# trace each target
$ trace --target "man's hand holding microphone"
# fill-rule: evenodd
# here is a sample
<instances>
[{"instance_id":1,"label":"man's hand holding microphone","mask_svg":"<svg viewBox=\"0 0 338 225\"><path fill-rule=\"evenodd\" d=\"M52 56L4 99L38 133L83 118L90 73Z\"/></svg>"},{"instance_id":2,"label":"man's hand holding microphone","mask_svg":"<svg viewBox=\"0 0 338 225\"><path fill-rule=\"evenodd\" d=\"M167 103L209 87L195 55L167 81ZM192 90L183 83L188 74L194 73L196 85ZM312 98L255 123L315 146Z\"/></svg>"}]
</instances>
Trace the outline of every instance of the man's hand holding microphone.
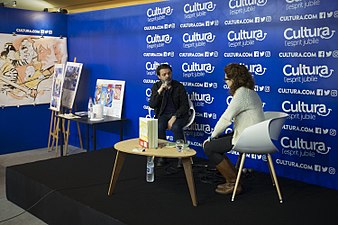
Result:
<instances>
[{"instance_id":1,"label":"man's hand holding microphone","mask_svg":"<svg viewBox=\"0 0 338 225\"><path fill-rule=\"evenodd\" d=\"M171 89L170 88L170 81L167 80L163 81L162 79L162 84L160 88L158 90L159 95L160 94L165 90Z\"/></svg>"}]
</instances>

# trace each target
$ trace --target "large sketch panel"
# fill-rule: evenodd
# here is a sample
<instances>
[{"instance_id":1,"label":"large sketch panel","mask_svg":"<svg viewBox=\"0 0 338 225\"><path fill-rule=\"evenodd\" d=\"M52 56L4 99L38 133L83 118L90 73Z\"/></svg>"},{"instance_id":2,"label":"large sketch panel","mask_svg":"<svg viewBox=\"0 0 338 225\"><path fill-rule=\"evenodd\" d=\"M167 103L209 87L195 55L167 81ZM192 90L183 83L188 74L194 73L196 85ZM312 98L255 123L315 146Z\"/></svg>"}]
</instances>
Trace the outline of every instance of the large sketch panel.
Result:
<instances>
[{"instance_id":1,"label":"large sketch panel","mask_svg":"<svg viewBox=\"0 0 338 225\"><path fill-rule=\"evenodd\" d=\"M82 64L81 63L67 62L65 70L62 98L62 106L72 109L73 107L74 102L77 90L80 77L82 68Z\"/></svg>"},{"instance_id":2,"label":"large sketch panel","mask_svg":"<svg viewBox=\"0 0 338 225\"><path fill-rule=\"evenodd\" d=\"M45 37L22 35L0 34L0 50L1 54L0 63L0 105L5 106L11 106L33 104L48 104L50 101L51 92L54 69L54 65L58 63L65 63L67 60L67 42L66 38L52 37Z\"/></svg>"}]
</instances>

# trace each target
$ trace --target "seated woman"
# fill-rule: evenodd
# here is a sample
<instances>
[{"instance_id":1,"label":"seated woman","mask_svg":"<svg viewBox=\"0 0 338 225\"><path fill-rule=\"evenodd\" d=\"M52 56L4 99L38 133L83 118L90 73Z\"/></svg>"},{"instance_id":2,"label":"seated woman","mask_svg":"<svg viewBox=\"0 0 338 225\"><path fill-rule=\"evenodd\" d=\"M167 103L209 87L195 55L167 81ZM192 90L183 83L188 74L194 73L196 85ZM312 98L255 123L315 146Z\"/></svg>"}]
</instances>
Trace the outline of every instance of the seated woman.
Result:
<instances>
[{"instance_id":1,"label":"seated woman","mask_svg":"<svg viewBox=\"0 0 338 225\"><path fill-rule=\"evenodd\" d=\"M225 81L229 88L229 92L233 97L227 108L218 121L210 138L209 138L203 143L204 151L212 163L215 163L217 169L226 180L225 184L219 184L216 189L216 192L222 194L229 194L233 192L236 179L236 169L228 158L224 153L230 151L237 141L244 129L248 127L264 120L264 114L262 108L262 102L259 96L254 90L254 81L252 76L244 65L241 65L232 63L224 67L225 75ZM225 129L232 124L232 120L234 124L232 133L223 135ZM237 189L237 194L242 191L242 187L239 185Z\"/></svg>"}]
</instances>

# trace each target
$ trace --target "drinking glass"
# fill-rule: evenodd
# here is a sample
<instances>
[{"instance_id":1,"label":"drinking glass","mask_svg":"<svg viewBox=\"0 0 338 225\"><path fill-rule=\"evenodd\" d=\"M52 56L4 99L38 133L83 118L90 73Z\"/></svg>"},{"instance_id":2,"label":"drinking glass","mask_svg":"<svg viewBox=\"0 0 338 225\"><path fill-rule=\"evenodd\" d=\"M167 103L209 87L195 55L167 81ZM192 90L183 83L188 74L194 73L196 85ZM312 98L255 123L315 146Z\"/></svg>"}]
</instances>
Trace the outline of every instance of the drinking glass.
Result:
<instances>
[{"instance_id":1,"label":"drinking glass","mask_svg":"<svg viewBox=\"0 0 338 225\"><path fill-rule=\"evenodd\" d=\"M184 140L183 139L180 139L176 140L176 149L178 152L182 152L184 147Z\"/></svg>"}]
</instances>

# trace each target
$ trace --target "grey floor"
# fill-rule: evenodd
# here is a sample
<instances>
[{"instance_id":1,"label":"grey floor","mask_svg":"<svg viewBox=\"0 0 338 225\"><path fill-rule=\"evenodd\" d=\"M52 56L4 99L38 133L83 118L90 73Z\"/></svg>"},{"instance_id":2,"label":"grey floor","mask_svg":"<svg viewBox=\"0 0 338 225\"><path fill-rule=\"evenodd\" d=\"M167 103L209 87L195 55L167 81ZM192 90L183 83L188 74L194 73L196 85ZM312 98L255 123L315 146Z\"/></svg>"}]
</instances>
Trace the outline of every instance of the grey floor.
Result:
<instances>
[{"instance_id":1,"label":"grey floor","mask_svg":"<svg viewBox=\"0 0 338 225\"><path fill-rule=\"evenodd\" d=\"M15 153L0 155L0 221L4 220L24 212L24 210L12 203L6 199L5 180L5 168L8 166L21 164L31 162L52 158L56 158L56 154L55 150L50 151L46 148L41 148L43 149L38 149ZM45 223L30 213L26 212L21 215L12 219L2 223L0 222L1 225L45 225ZM79 153L84 151L79 148L69 146L68 154L74 154Z\"/></svg>"}]
</instances>

